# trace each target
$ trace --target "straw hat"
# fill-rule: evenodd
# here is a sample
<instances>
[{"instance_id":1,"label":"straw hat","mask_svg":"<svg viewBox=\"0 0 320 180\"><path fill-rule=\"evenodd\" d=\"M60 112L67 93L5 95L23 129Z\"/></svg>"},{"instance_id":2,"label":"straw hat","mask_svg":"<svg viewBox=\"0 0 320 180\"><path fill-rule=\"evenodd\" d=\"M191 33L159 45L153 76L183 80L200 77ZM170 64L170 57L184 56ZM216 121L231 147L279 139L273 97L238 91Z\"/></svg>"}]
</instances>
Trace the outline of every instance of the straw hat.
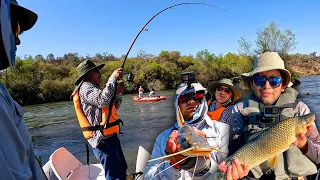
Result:
<instances>
[{"instance_id":1,"label":"straw hat","mask_svg":"<svg viewBox=\"0 0 320 180\"><path fill-rule=\"evenodd\" d=\"M224 78L217 82L213 82L208 85L208 90L210 93L210 94L214 95L217 87L221 86L225 86L231 89L233 94L233 100L232 100L233 102L237 100L241 97L241 93L239 89L238 88L233 85L235 84L233 84L231 79L228 79Z\"/></svg>"},{"instance_id":2,"label":"straw hat","mask_svg":"<svg viewBox=\"0 0 320 180\"><path fill-rule=\"evenodd\" d=\"M282 74L286 77L282 77L285 81L285 85L288 86L288 85L291 81L291 76L290 72L286 69L285 68L284 62L281 58L277 52L266 52L256 57L255 56L254 62L253 69L251 72L242 74L241 76L244 81L248 83L250 83L250 78L255 75L262 72L273 70L279 70L284 73Z\"/></svg>"}]
</instances>

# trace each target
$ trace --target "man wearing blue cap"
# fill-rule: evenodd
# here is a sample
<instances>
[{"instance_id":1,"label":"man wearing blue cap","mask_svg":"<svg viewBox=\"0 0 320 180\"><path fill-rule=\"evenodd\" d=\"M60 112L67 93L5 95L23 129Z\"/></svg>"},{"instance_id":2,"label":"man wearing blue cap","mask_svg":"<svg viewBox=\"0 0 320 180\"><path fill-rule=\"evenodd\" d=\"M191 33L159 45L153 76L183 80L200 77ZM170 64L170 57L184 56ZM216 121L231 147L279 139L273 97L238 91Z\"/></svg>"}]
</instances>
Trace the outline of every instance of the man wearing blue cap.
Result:
<instances>
[{"instance_id":1,"label":"man wearing blue cap","mask_svg":"<svg viewBox=\"0 0 320 180\"><path fill-rule=\"evenodd\" d=\"M5 86L0 83L0 142L0 171L1 179L11 180L12 179L23 180L27 179L38 180L46 179L41 167L37 161L33 150L31 138L29 134L23 118L24 113L20 105L13 100ZM0 0L0 71L14 65L15 57L15 51L20 43L19 34L32 28L37 20L37 14L23 7L18 5L17 1L13 0L9 1L10 0Z\"/></svg>"}]
</instances>

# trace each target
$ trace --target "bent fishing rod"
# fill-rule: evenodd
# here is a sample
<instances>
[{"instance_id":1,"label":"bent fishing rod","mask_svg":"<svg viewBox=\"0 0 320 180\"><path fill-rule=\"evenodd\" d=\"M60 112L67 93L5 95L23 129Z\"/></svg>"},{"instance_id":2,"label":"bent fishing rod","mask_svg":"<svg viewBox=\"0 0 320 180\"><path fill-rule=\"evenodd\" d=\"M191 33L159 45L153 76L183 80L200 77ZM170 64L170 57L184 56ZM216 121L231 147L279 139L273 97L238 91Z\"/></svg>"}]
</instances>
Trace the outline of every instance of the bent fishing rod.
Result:
<instances>
[{"instance_id":1,"label":"bent fishing rod","mask_svg":"<svg viewBox=\"0 0 320 180\"><path fill-rule=\"evenodd\" d=\"M150 18L146 24L144 24L144 25L135 37L130 46L125 56L122 64L120 68L124 68L125 63L130 52L133 46L137 39L144 30L146 30L147 25L157 16L165 11L169 9L171 9L177 6L186 5L203 5L211 7L224 11L228 12L227 10L211 4L199 2L183 2L185 3L181 3L175 4L164 9L155 14L151 19ZM107 122L105 126L106 127L109 123L109 119L111 114L111 110L116 96L117 86L118 86L118 82L116 80L115 85L114 92L112 98L110 102L107 118ZM129 78L128 81L133 81L133 77L131 80ZM122 124L123 125L122 121L120 119L120 121ZM129 74L130 76L130 73Z\"/></svg>"}]
</instances>

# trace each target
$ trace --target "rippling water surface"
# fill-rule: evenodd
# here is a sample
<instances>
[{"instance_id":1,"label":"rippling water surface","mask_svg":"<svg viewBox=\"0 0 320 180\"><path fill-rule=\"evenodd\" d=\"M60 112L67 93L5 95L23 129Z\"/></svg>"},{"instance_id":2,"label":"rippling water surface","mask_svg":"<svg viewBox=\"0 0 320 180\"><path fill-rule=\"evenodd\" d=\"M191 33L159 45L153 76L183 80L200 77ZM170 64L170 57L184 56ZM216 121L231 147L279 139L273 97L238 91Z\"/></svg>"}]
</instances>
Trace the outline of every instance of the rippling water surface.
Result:
<instances>
[{"instance_id":1,"label":"rippling water surface","mask_svg":"<svg viewBox=\"0 0 320 180\"><path fill-rule=\"evenodd\" d=\"M35 146L36 155L41 157L43 163L47 162L51 154L58 148L65 147L81 161L85 163L86 159L85 146L84 140L76 117L72 101L65 102L60 102L29 106L24 106L25 114L24 118L29 129L30 134L35 138ZM125 133L120 136L121 144L127 160L128 166L128 172L134 172L135 168L135 164L138 147L140 145L144 147L151 152L155 138L162 131L170 127L174 122L174 108L173 104L175 91L171 90L158 92L157 94L166 96L168 100L149 103L133 103L133 94L123 96L123 102L118 112L119 118L123 120L124 124L121 128L121 132ZM90 163L97 163L98 161L95 157L90 148Z\"/></svg>"},{"instance_id":2,"label":"rippling water surface","mask_svg":"<svg viewBox=\"0 0 320 180\"><path fill-rule=\"evenodd\" d=\"M65 147L81 161L84 163L86 160L84 140L73 107L72 100L66 102L62 102L28 106L24 106L25 114L24 118L31 134L35 139L35 147L36 155L41 157L43 163L47 162L50 155L59 147ZM168 128L175 122L173 102L175 90L163 91L156 93L167 96L167 100L163 101L148 103L134 103L132 99L134 95L124 95L122 105L118 111L119 117L124 121L124 125L121 130L124 134L120 137L122 145L128 164L128 172L132 173L135 169L135 164L138 147L140 145L144 147L151 152L155 138L159 133ZM318 109L320 106L320 76L301 77L301 85L296 88L299 93L298 98L306 103L320 120L320 113ZM90 148L90 163L98 163ZM304 93L310 91L310 96Z\"/></svg>"}]
</instances>

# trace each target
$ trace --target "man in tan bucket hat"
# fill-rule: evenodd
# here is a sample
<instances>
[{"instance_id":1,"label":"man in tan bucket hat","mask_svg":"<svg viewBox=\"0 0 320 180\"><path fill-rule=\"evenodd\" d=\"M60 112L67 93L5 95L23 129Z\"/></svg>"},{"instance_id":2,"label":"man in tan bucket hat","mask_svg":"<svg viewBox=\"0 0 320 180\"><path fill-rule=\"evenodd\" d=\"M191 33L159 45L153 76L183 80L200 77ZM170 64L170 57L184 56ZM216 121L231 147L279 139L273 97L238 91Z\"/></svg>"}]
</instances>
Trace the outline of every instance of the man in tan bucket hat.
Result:
<instances>
[{"instance_id":1,"label":"man in tan bucket hat","mask_svg":"<svg viewBox=\"0 0 320 180\"><path fill-rule=\"evenodd\" d=\"M291 73L285 68L284 63L280 56L275 52L267 52L255 57L253 68L251 72L242 74L243 80L250 84L252 90L252 94L242 102L237 103L232 110L232 115L229 121L230 127L229 156L231 155L242 146L256 138L262 131L284 119L291 117L304 115L310 113L308 106L302 102L296 100L296 96L289 93L293 91L285 91L291 81ZM224 161L219 165L219 169L227 172L229 179L238 179L244 177L248 179L286 179L290 178L294 179L300 176L306 177L317 173L317 168L315 164L319 164L320 160L320 149L319 134L315 126L309 126L306 133L302 133L297 136L297 141L286 151L278 156L278 160L272 169L268 163L263 163L258 166L251 169L250 171L246 168L241 166L240 163L247 163L236 161L232 168L227 170ZM257 109L255 112L244 113L246 108Z\"/></svg>"}]
</instances>

